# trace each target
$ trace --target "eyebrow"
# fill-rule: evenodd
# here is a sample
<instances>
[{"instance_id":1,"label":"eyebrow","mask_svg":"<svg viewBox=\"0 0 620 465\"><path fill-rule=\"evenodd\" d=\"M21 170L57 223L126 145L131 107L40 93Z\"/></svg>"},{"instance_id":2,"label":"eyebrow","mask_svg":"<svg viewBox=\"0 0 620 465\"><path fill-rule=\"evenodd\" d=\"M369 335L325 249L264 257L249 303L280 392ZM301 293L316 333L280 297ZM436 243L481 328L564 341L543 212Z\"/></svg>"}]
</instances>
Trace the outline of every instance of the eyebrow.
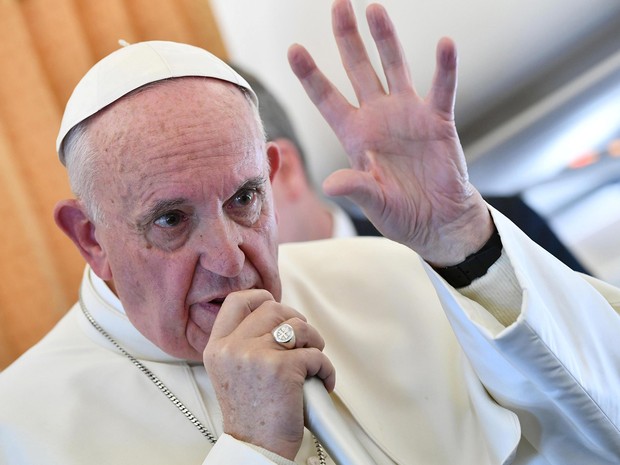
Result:
<instances>
[{"instance_id":1,"label":"eyebrow","mask_svg":"<svg viewBox=\"0 0 620 465\"><path fill-rule=\"evenodd\" d=\"M145 230L150 223L161 216L165 212L175 209L182 205L187 204L187 199L183 198L177 198L173 199L167 199L158 201L149 208L145 213L140 216L136 222L137 228L141 231Z\"/></svg>"},{"instance_id":2,"label":"eyebrow","mask_svg":"<svg viewBox=\"0 0 620 465\"><path fill-rule=\"evenodd\" d=\"M233 196L243 190L252 189L262 189L267 182L267 179L263 176L257 176L249 179L240 186L235 192Z\"/></svg>"}]
</instances>

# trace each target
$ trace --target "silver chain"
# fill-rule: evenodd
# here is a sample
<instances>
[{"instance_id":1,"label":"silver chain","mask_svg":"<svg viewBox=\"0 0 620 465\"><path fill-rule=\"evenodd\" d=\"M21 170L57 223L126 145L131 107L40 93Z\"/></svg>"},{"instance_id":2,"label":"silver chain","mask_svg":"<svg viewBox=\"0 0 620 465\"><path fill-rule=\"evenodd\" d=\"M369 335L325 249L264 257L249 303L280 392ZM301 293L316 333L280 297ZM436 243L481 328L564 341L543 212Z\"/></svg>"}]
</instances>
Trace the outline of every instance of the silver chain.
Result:
<instances>
[{"instance_id":1,"label":"silver chain","mask_svg":"<svg viewBox=\"0 0 620 465\"><path fill-rule=\"evenodd\" d=\"M156 385L159 389L179 410L198 430L201 434L209 440L211 444L215 444L217 439L170 390L153 372L127 351L101 327L87 309L83 301L80 289L79 296L79 303L83 313L92 326L110 342L118 350L124 355L145 375ZM322 446L313 434L313 438L320 465L326 465L326 454Z\"/></svg>"}]
</instances>

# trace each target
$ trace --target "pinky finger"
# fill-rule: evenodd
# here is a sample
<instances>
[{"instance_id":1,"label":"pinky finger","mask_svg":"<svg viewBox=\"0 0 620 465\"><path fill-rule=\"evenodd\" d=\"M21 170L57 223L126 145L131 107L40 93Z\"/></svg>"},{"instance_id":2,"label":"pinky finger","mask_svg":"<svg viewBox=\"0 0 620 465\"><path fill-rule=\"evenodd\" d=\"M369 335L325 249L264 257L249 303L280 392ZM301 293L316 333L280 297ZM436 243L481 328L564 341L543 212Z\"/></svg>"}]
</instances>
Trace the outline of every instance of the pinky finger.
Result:
<instances>
[{"instance_id":1,"label":"pinky finger","mask_svg":"<svg viewBox=\"0 0 620 465\"><path fill-rule=\"evenodd\" d=\"M299 349L301 350L314 352L309 356L307 358L307 362L306 366L307 370L307 378L316 377L322 380L323 383L328 392L333 391L336 381L336 373L333 364L325 354L316 350L318 349Z\"/></svg>"}]
</instances>

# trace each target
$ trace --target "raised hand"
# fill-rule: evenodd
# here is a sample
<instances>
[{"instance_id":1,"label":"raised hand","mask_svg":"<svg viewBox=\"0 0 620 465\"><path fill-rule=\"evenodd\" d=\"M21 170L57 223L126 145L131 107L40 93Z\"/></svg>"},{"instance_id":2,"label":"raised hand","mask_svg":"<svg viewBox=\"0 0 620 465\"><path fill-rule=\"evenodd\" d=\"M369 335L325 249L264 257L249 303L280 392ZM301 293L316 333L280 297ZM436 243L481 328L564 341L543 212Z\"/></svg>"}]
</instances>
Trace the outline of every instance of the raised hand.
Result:
<instances>
[{"instance_id":1,"label":"raised hand","mask_svg":"<svg viewBox=\"0 0 620 465\"><path fill-rule=\"evenodd\" d=\"M334 367L322 352L324 341L315 328L308 324L300 313L275 301L267 290L246 290L229 294L222 305L203 355L204 364L211 379L222 411L225 432L236 438L260 446L293 461L301 445L304 430L303 407L303 384L307 377L316 376L324 381L325 386L329 391L333 390L335 382ZM283 346L277 343L271 332L283 322L290 324L295 331L295 341Z\"/></svg>"},{"instance_id":2,"label":"raised hand","mask_svg":"<svg viewBox=\"0 0 620 465\"><path fill-rule=\"evenodd\" d=\"M358 107L351 105L318 68L307 51L298 44L289 48L289 62L310 98L333 129L347 152L352 168L333 172L323 184L327 195L347 196L359 205L374 224L385 236L409 246L434 265L450 265L459 262L482 246L492 232L492 221L483 199L469 182L466 164L454 122L454 104L456 88L457 63L455 46L450 39L442 39L437 46L437 63L432 88L426 98L420 97L414 89L402 48L385 8L374 3L367 8L367 20L381 59L388 89L384 89L371 64L358 30L353 10L348 0L335 0L332 11L333 29L344 67L355 91L359 103Z\"/></svg>"}]
</instances>

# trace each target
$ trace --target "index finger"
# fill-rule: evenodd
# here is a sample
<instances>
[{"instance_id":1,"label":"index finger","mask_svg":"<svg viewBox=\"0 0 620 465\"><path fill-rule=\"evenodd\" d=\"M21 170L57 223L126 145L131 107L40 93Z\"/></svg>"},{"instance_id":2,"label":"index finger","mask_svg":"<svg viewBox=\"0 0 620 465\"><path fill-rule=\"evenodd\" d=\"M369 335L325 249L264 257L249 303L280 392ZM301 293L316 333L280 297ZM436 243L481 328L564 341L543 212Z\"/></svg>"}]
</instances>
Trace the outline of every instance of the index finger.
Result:
<instances>
[{"instance_id":1,"label":"index finger","mask_svg":"<svg viewBox=\"0 0 620 465\"><path fill-rule=\"evenodd\" d=\"M343 121L348 113L355 110L346 99L318 68L316 64L306 49L302 46L298 44L293 44L289 49L288 54L288 58L291 68L301 83L307 95L320 112L323 117L336 133L339 134L339 123Z\"/></svg>"},{"instance_id":2,"label":"index finger","mask_svg":"<svg viewBox=\"0 0 620 465\"><path fill-rule=\"evenodd\" d=\"M252 289L229 293L225 299L216 318L211 331L210 339L218 339L228 336L248 315L259 307L265 302L270 301L275 301L271 293L263 289Z\"/></svg>"}]
</instances>

